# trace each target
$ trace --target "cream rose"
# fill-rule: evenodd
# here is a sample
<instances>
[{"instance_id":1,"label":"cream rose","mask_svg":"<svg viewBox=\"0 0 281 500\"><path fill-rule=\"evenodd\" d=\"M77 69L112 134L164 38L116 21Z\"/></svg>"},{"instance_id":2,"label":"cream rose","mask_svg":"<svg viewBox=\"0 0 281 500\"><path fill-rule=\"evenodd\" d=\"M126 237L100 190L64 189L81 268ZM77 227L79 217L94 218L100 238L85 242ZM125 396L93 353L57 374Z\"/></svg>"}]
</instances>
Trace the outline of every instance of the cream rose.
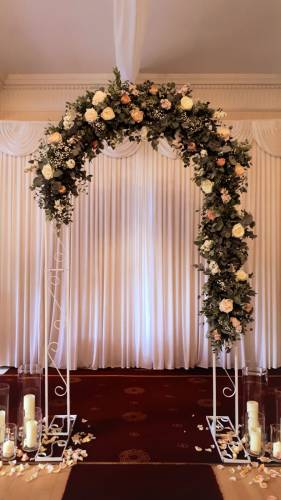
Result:
<instances>
[{"instance_id":1,"label":"cream rose","mask_svg":"<svg viewBox=\"0 0 281 500\"><path fill-rule=\"evenodd\" d=\"M231 299L223 299L219 304L219 309L222 313L223 312L227 314L230 313L233 309L233 300Z\"/></svg>"},{"instance_id":2,"label":"cream rose","mask_svg":"<svg viewBox=\"0 0 281 500\"><path fill-rule=\"evenodd\" d=\"M130 114L132 118L136 123L140 123L143 119L144 115L143 111L142 111L138 108L134 108L131 112Z\"/></svg>"},{"instance_id":3,"label":"cream rose","mask_svg":"<svg viewBox=\"0 0 281 500\"><path fill-rule=\"evenodd\" d=\"M230 129L227 127L218 127L217 130L218 135L224 139L224 140L228 140L230 137Z\"/></svg>"},{"instance_id":4,"label":"cream rose","mask_svg":"<svg viewBox=\"0 0 281 500\"><path fill-rule=\"evenodd\" d=\"M212 192L214 183L210 180L208 179L206 179L202 181L201 186L202 191L206 194L210 194Z\"/></svg>"},{"instance_id":5,"label":"cream rose","mask_svg":"<svg viewBox=\"0 0 281 500\"><path fill-rule=\"evenodd\" d=\"M49 135L47 140L48 144L56 144L62 141L62 136L59 132L55 132Z\"/></svg>"},{"instance_id":6,"label":"cream rose","mask_svg":"<svg viewBox=\"0 0 281 500\"><path fill-rule=\"evenodd\" d=\"M245 231L243 225L239 223L238 223L234 225L232 229L232 236L236 238L242 238L244 235Z\"/></svg>"},{"instance_id":7,"label":"cream rose","mask_svg":"<svg viewBox=\"0 0 281 500\"><path fill-rule=\"evenodd\" d=\"M106 99L107 95L106 93L100 90L96 91L92 99L92 104L95 105L101 104Z\"/></svg>"},{"instance_id":8,"label":"cream rose","mask_svg":"<svg viewBox=\"0 0 281 500\"><path fill-rule=\"evenodd\" d=\"M42 169L42 173L43 177L47 180L49 180L54 177L54 172L52 166L49 164L45 164L43 168Z\"/></svg>"},{"instance_id":9,"label":"cream rose","mask_svg":"<svg viewBox=\"0 0 281 500\"><path fill-rule=\"evenodd\" d=\"M75 166L75 161L74 159L71 159L67 160L66 164L69 169L73 169Z\"/></svg>"},{"instance_id":10,"label":"cream rose","mask_svg":"<svg viewBox=\"0 0 281 500\"><path fill-rule=\"evenodd\" d=\"M203 244L201 245L200 250L203 252L209 252L211 249L213 245L213 240L205 240Z\"/></svg>"},{"instance_id":11,"label":"cream rose","mask_svg":"<svg viewBox=\"0 0 281 500\"><path fill-rule=\"evenodd\" d=\"M180 101L180 105L183 110L191 110L193 106L193 101L190 97L186 96L183 96Z\"/></svg>"},{"instance_id":12,"label":"cream rose","mask_svg":"<svg viewBox=\"0 0 281 500\"><path fill-rule=\"evenodd\" d=\"M111 107L107 107L102 111L101 116L105 121L107 121L111 120L115 118L115 114L112 108Z\"/></svg>"},{"instance_id":13,"label":"cream rose","mask_svg":"<svg viewBox=\"0 0 281 500\"><path fill-rule=\"evenodd\" d=\"M209 266L208 266L210 271L212 275L214 275L218 273L219 273L220 270L218 264L214 261L210 261Z\"/></svg>"},{"instance_id":14,"label":"cream rose","mask_svg":"<svg viewBox=\"0 0 281 500\"><path fill-rule=\"evenodd\" d=\"M239 176L240 177L244 175L245 174L245 170L243 166L239 164L236 164L235 169L234 168L236 176Z\"/></svg>"},{"instance_id":15,"label":"cream rose","mask_svg":"<svg viewBox=\"0 0 281 500\"><path fill-rule=\"evenodd\" d=\"M170 100L168 99L161 99L160 103L162 108L168 110L171 108L172 104Z\"/></svg>"},{"instance_id":16,"label":"cream rose","mask_svg":"<svg viewBox=\"0 0 281 500\"><path fill-rule=\"evenodd\" d=\"M201 158L206 158L204 157L208 156L208 154L207 150L203 149L200 151L200 154Z\"/></svg>"},{"instance_id":17,"label":"cream rose","mask_svg":"<svg viewBox=\"0 0 281 500\"><path fill-rule=\"evenodd\" d=\"M89 123L92 123L96 121L98 117L98 115L95 109L93 108L88 108L85 113L84 116L85 120Z\"/></svg>"},{"instance_id":18,"label":"cream rose","mask_svg":"<svg viewBox=\"0 0 281 500\"><path fill-rule=\"evenodd\" d=\"M239 269L235 274L237 282L238 281L246 281L248 279L248 275L243 269Z\"/></svg>"}]
</instances>

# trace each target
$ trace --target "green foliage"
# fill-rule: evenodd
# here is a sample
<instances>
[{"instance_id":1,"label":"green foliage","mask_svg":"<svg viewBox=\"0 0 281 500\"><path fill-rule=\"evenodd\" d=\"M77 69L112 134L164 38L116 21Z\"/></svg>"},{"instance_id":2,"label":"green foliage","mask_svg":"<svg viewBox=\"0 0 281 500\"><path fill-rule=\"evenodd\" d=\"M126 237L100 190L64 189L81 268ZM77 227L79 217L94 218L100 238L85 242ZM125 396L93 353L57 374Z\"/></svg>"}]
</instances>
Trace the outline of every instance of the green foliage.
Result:
<instances>
[{"instance_id":1,"label":"green foliage","mask_svg":"<svg viewBox=\"0 0 281 500\"><path fill-rule=\"evenodd\" d=\"M132 141L148 140L153 148L157 150L159 139L165 137L187 168L192 161L194 173L193 180L201 189L204 195L198 236L196 241L202 261L197 269L207 276L202 291L203 304L201 312L208 320L208 333L214 352L223 348L230 350L234 342L244 334L253 318L251 303L254 292L250 284L251 275L247 276L242 268L248 257L246 238L255 238L253 217L240 207L240 196L247 190L246 171L250 166L249 143L240 143L232 138L227 128L221 129L222 112L212 110L208 103L191 101L191 89L187 85L178 90L173 82L157 86L150 80L136 86L128 81L122 82L118 69L114 67L114 78L105 89L87 92L73 103L67 103L65 113L57 126L49 125L38 151L30 163L35 175L31 188L41 208L45 210L47 219L56 223L58 229L64 224L71 224L73 211L73 198L86 191L92 176L85 171L85 161L94 159L103 150L105 142L114 148L127 137Z\"/></svg>"}]
</instances>

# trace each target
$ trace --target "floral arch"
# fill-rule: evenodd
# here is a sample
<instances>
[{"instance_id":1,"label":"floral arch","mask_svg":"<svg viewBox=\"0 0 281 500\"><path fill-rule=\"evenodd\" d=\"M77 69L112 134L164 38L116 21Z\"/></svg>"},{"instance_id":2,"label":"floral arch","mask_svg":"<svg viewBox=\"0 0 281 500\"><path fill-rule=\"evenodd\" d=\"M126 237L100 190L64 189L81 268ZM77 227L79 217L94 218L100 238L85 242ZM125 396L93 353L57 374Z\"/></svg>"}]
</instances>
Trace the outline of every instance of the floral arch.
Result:
<instances>
[{"instance_id":1,"label":"floral arch","mask_svg":"<svg viewBox=\"0 0 281 500\"><path fill-rule=\"evenodd\" d=\"M86 173L85 160L93 160L103 149L105 143L114 148L127 137L132 141L148 140L156 150L160 138L165 138L182 160L185 168L192 162L194 170L194 181L204 194L198 238L195 242L204 261L198 267L207 277L202 289L203 303L201 312L208 320L208 333L214 353L224 348L229 352L234 344L245 333L253 319L251 300L255 293L249 281L252 276L247 274L243 268L248 256L247 238L254 238L253 228L255 224L251 215L241 208L240 197L247 187L246 172L250 165L249 143L240 143L231 137L231 130L222 124L225 112L211 109L208 102L193 102L190 88L186 85L178 90L174 82L157 86L151 80L137 85L121 80L119 71L114 69L115 77L104 90L88 91L74 102L67 104L65 113L58 125L47 127L46 137L41 143L38 151L30 163L36 174L31 187L41 208L45 210L47 220L54 221L59 229L61 225L71 223L73 211L73 197L86 190L86 185L92 176Z\"/></svg>"}]
</instances>

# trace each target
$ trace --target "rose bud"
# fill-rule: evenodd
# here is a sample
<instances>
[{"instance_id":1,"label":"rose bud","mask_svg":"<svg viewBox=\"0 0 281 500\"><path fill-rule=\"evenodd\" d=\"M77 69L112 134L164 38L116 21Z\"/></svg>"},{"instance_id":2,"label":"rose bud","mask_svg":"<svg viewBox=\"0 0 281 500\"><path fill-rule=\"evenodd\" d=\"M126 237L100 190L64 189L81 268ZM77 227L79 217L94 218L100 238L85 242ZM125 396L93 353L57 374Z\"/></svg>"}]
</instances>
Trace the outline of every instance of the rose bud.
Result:
<instances>
[{"instance_id":1,"label":"rose bud","mask_svg":"<svg viewBox=\"0 0 281 500\"><path fill-rule=\"evenodd\" d=\"M226 162L225 158L218 158L216 162L217 166L222 167L224 166Z\"/></svg>"}]
</instances>

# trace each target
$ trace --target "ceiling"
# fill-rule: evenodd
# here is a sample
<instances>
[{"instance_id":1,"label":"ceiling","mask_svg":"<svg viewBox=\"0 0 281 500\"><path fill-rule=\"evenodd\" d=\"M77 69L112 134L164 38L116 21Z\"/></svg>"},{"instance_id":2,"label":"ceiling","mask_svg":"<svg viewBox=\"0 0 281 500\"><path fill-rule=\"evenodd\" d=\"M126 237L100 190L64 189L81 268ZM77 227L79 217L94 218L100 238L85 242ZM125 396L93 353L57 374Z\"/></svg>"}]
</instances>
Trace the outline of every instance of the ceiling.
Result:
<instances>
[{"instance_id":1,"label":"ceiling","mask_svg":"<svg viewBox=\"0 0 281 500\"><path fill-rule=\"evenodd\" d=\"M260 73L277 74L281 73L281 0L149 0L149 5L145 36L141 61L141 73ZM113 21L113 0L10 0L1 0L0 33L0 74L5 75L11 74L58 73L110 73L115 63L114 56Z\"/></svg>"}]
</instances>

